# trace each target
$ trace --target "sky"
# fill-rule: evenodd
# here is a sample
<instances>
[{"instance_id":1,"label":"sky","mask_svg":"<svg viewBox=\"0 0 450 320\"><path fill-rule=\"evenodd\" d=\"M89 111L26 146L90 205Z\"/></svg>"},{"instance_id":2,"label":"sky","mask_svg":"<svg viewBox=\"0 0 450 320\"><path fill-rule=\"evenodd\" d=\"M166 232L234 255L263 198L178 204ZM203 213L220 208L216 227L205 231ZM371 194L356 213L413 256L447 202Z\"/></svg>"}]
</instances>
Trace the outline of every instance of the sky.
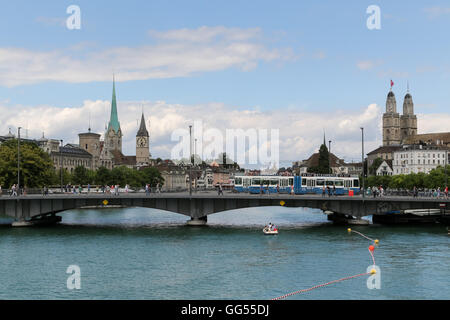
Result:
<instances>
[{"instance_id":1,"label":"sky","mask_svg":"<svg viewBox=\"0 0 450 320\"><path fill-rule=\"evenodd\" d=\"M109 118L112 90L112 78L115 73L119 119L124 136L123 151L129 155L135 155L135 138L141 113L145 114L150 135L150 150L153 157L169 158L176 142L170 139L176 130L185 129L195 121L202 121L204 128L214 128L224 132L228 129L279 129L279 159L285 162L305 159L319 148L325 134L333 153L347 161L361 160L361 127L365 128L365 148L367 152L382 144L381 119L392 78L397 102L397 111L402 112L403 98L407 91L407 82L414 101L419 133L450 131L449 103L450 99L450 43L447 39L450 28L450 4L446 1L237 1L80 1L17 1L2 1L0 13L0 134L15 133L20 125L29 138L49 137L78 144L78 133L87 131L89 124L94 131L102 134ZM380 27L375 29L368 28L368 20L373 15L366 9L374 4L380 8ZM67 20L73 21L73 12L66 9L75 4L80 10L80 29L68 29Z\"/></svg>"}]
</instances>

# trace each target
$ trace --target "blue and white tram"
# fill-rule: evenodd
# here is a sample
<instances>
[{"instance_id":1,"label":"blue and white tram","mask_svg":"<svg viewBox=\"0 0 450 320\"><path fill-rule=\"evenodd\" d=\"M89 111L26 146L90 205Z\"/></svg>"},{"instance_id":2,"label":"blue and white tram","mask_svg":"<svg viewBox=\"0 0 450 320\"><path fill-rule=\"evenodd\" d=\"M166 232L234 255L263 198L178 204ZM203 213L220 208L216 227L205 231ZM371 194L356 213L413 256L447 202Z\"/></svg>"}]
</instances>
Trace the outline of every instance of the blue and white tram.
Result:
<instances>
[{"instance_id":1,"label":"blue and white tram","mask_svg":"<svg viewBox=\"0 0 450 320\"><path fill-rule=\"evenodd\" d=\"M264 194L271 193L291 193L292 191L296 194L322 194L324 187L327 194L328 192L328 186L330 190L334 190L334 194L339 195L349 194L350 189L356 194L360 192L360 187L359 178L356 176L350 176L346 177L329 175L312 175L310 176L236 176L234 186L235 191L241 193Z\"/></svg>"}]
</instances>

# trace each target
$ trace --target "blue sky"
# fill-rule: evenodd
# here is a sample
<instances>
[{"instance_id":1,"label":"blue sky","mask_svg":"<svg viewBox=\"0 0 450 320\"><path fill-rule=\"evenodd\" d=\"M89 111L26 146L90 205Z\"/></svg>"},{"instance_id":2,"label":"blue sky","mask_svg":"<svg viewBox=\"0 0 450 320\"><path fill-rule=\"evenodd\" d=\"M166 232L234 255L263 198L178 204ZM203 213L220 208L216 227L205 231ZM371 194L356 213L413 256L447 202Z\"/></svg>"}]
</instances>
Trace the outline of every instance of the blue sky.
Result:
<instances>
[{"instance_id":1,"label":"blue sky","mask_svg":"<svg viewBox=\"0 0 450 320\"><path fill-rule=\"evenodd\" d=\"M333 114L361 112L372 103L383 109L390 79L394 80L398 107L400 111L408 80L414 100L416 114L448 114L450 70L448 31L450 27L450 4L446 1L211 1L54 1L25 1L2 2L0 18L0 71L0 100L4 108L15 109L47 106L56 108L80 108L87 101L110 101L112 71L116 73L120 117L120 102L135 101L153 103L157 101L186 106L220 103L235 108L255 108L264 112L278 111L288 114L290 110L308 113L321 112ZM66 8L73 3L81 8L81 30L68 30L65 25L67 17ZM234 51L221 61L205 58L210 49L214 54L226 46L239 44L251 47L244 54ZM381 10L381 30L369 30L366 26L368 5L378 5ZM213 31L217 36L208 41L186 41L185 35L202 36ZM372 136L374 146L379 142L380 136L375 127ZM9 117L2 127L18 125ZM196 46L202 61L194 61ZM106 121L98 118L97 131ZM164 76L156 76L155 70L161 71ZM140 65L147 72L139 73ZM220 118L220 113L208 116ZM84 69L85 63L94 67ZM130 52L139 52L130 58ZM147 67L141 63L154 63ZM333 128L322 128L330 132ZM238 35L245 35L236 41Z\"/></svg>"}]
</instances>

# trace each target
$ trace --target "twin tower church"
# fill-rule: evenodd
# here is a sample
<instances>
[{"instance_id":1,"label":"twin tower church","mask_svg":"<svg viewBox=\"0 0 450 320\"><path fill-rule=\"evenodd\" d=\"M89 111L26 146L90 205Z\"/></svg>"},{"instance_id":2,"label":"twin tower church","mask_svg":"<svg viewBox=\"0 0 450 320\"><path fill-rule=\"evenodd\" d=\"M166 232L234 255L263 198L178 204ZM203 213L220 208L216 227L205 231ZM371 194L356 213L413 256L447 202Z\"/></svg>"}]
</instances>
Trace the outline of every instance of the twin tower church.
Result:
<instances>
[{"instance_id":1,"label":"twin tower church","mask_svg":"<svg viewBox=\"0 0 450 320\"><path fill-rule=\"evenodd\" d=\"M392 91L392 87L388 94L386 102L386 111L383 115L383 146L400 145L404 144L410 137L417 135L417 118L414 112L414 106L411 94L408 91L404 98L403 107L403 113L401 116L397 111L397 106L395 96Z\"/></svg>"},{"instance_id":2,"label":"twin tower church","mask_svg":"<svg viewBox=\"0 0 450 320\"><path fill-rule=\"evenodd\" d=\"M111 107L110 119L105 131L103 141L100 139L102 135L92 132L90 127L88 133L79 133L79 147L92 154L92 166L95 170L102 166L110 169L117 166L126 166L132 168L151 165L152 163L149 145L149 134L146 126L143 111L141 118L140 125L137 131L136 138L136 156L125 156L122 152L122 146L123 136L118 116L115 88L115 82L113 78L113 89Z\"/></svg>"}]
</instances>

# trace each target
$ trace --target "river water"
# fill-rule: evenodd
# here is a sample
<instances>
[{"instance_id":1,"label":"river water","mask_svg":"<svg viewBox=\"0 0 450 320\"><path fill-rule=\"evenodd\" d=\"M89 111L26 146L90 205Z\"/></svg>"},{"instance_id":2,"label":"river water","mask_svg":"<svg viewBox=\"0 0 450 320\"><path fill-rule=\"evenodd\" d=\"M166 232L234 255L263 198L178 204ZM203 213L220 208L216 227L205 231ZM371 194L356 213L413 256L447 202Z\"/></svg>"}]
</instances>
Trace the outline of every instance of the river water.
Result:
<instances>
[{"instance_id":1,"label":"river water","mask_svg":"<svg viewBox=\"0 0 450 320\"><path fill-rule=\"evenodd\" d=\"M23 228L0 227L0 299L260 299L265 300L348 276L364 273L373 264L368 249L371 242L354 233L349 234L346 226L333 226L319 210L276 207L260 207L218 213L208 217L208 225L204 227L185 226L186 216L145 208L74 210L62 213L63 223L57 227ZM380 242L373 253L379 270L381 289L367 289L367 275L316 289L306 293L291 296L287 299L450 299L450 238L444 225L393 227L371 225L352 228ZM67 280L71 275L65 272L71 264L80 268L80 289L68 289ZM275 236L262 235L262 227L269 222L279 225L280 233Z\"/></svg>"}]
</instances>

